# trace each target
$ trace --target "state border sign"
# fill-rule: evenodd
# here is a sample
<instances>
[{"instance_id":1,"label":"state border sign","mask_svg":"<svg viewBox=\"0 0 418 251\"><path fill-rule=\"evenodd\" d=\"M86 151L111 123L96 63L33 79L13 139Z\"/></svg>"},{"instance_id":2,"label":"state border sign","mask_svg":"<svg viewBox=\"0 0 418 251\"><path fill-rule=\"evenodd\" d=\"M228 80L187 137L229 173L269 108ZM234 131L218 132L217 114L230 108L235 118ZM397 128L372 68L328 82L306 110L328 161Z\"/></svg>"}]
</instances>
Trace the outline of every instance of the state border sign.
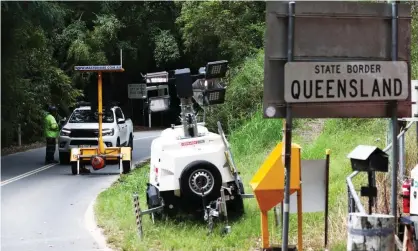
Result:
<instances>
[{"instance_id":1,"label":"state border sign","mask_svg":"<svg viewBox=\"0 0 418 251\"><path fill-rule=\"evenodd\" d=\"M293 26L289 26L289 1L266 1L266 26L264 59L263 114L265 118L286 118L286 106L291 105L293 118L391 118L393 109L391 103L397 103L397 117L411 117L411 55L410 51L411 43L411 23L412 17L411 5L402 1L397 4L397 13L393 12L392 5L388 3L353 1L294 1ZM289 62L345 62L358 62L393 61L404 61L407 66L407 71L401 66L393 68L392 72L396 69L404 73L401 79L400 72L393 72L402 82L402 93L398 95L378 96L370 97L370 90L363 89L368 92L369 97L357 96L351 97L349 92L345 97L335 98L335 94L322 99L320 93L318 99L312 97L296 100L286 95L289 91L290 85L285 83L285 65ZM352 78L358 80L363 77L363 85L370 86L373 76L345 75L345 79ZM302 72L298 73L294 72L292 76L304 78L311 77ZM392 70L386 68L380 77L387 78ZM288 38L293 38L292 46L288 46ZM342 77L335 75L333 79L338 81ZM378 87L384 87L384 83L377 83ZM392 28L392 23L397 23L396 29ZM325 81L322 90L328 87ZM291 48L291 59L287 58ZM405 99L406 88L409 94ZM408 86L404 88L405 78ZM294 29L289 32L289 27Z\"/></svg>"},{"instance_id":2,"label":"state border sign","mask_svg":"<svg viewBox=\"0 0 418 251\"><path fill-rule=\"evenodd\" d=\"M285 64L285 81L284 85L285 94L284 98L287 103L330 102L365 101L406 100L409 94L408 71L408 66L406 62L400 61L358 61L356 62L289 62Z\"/></svg>"}]
</instances>

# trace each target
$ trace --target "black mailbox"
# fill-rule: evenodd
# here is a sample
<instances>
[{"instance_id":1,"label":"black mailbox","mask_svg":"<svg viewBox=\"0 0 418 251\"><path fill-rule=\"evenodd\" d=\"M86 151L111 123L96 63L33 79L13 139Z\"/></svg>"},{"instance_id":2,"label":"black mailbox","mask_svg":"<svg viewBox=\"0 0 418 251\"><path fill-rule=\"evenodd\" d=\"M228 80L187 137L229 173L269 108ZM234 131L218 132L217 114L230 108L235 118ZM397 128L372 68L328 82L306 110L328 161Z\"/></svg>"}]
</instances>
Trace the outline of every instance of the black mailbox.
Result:
<instances>
[{"instance_id":1,"label":"black mailbox","mask_svg":"<svg viewBox=\"0 0 418 251\"><path fill-rule=\"evenodd\" d=\"M364 145L358 145L347 157L351 159L351 164L353 171L362 171L366 172L375 171L384 172L388 172L388 155L383 151L377 147Z\"/></svg>"}]
</instances>

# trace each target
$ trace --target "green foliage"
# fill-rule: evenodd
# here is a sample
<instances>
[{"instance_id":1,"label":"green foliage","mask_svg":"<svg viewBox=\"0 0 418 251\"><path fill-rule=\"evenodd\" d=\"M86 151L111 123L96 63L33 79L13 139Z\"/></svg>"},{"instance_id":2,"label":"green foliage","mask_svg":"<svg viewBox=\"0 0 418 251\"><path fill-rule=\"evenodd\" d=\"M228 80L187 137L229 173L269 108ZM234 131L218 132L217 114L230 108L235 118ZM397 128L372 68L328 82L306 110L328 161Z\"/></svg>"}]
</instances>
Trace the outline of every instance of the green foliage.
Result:
<instances>
[{"instance_id":1,"label":"green foliage","mask_svg":"<svg viewBox=\"0 0 418 251\"><path fill-rule=\"evenodd\" d=\"M242 61L245 57L263 47L263 41L265 17L265 2L231 1L200 1L196 2L190 1L181 2L181 14L176 21L181 27L182 35L186 52L193 53L197 56L194 62L198 64L210 60L216 60L223 58L230 60L233 64L237 64Z\"/></svg>"},{"instance_id":2,"label":"green foliage","mask_svg":"<svg viewBox=\"0 0 418 251\"><path fill-rule=\"evenodd\" d=\"M123 49L125 71L140 80L140 72L149 72L159 70L169 70L179 67L200 67L207 61L225 59L230 61L232 68L228 74L230 79L225 104L218 107L210 108L207 121L211 129L215 129L216 121L220 119L227 132L240 127L261 108L263 77L263 37L265 29L265 2L237 1L177 1L159 2L155 1L135 2L108 1L102 2L1 2L2 26L2 134L2 142L5 147L15 141L14 129L18 123L27 125L24 140L32 141L28 135L40 135L39 124L44 103L55 102L66 113L73 102L82 94L85 87L93 81L92 74L80 74L73 71L75 65L101 64L113 64L119 62L119 49ZM412 78L418 78L418 5L414 2L411 45Z\"/></svg>"},{"instance_id":3,"label":"green foliage","mask_svg":"<svg viewBox=\"0 0 418 251\"><path fill-rule=\"evenodd\" d=\"M25 144L41 138L44 105L52 103L60 107L62 117L69 114L69 109L82 94L85 86L93 81L92 74L82 74L74 72L74 65L105 64L112 64L119 61L119 49L123 49L126 60L125 69L139 73L138 64L144 69L154 65L154 60L161 68L167 63L175 63L181 57L178 35L174 22L178 12L174 3L154 2L132 2L124 4L120 2L82 2L76 3L58 2L2 2L2 123L2 145L7 146L16 142L16 133L17 123L22 125L22 139Z\"/></svg>"},{"instance_id":4,"label":"green foliage","mask_svg":"<svg viewBox=\"0 0 418 251\"><path fill-rule=\"evenodd\" d=\"M156 64L158 67L162 67L166 64L172 63L179 59L180 57L179 48L174 36L167 30L161 30L159 34L154 37L155 45L155 52L154 50Z\"/></svg>"},{"instance_id":5,"label":"green foliage","mask_svg":"<svg viewBox=\"0 0 418 251\"><path fill-rule=\"evenodd\" d=\"M42 132L42 123L44 105L51 102L59 103L63 102L71 104L80 93L72 87L71 79L58 67L58 63L53 57L53 52L50 44L52 31L59 28L62 23L58 21L60 15L65 15L65 9L54 3L41 2L32 4L14 3L5 4L6 8L2 9L2 52L2 94L2 144L7 145L15 140L17 124L22 124L22 139L27 142L38 138ZM4 22L13 22L7 25L3 26ZM7 34L7 39L3 39L3 34Z\"/></svg>"}]
</instances>

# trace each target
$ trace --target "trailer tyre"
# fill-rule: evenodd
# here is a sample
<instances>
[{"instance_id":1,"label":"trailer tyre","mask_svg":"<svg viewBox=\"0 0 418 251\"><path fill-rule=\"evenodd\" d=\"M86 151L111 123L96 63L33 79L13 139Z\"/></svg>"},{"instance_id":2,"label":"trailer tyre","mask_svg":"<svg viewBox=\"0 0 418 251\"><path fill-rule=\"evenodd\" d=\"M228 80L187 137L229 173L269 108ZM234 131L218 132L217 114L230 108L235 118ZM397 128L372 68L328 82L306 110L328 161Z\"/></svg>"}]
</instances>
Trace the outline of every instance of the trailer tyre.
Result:
<instances>
[{"instance_id":1,"label":"trailer tyre","mask_svg":"<svg viewBox=\"0 0 418 251\"><path fill-rule=\"evenodd\" d=\"M238 194L238 190L237 189L237 193L234 194L234 200L230 201L230 203L228 206L228 214L232 215L231 216L231 218L237 218L243 215L244 213L244 205L243 198ZM239 179L238 182L238 184L242 194L245 194L244 186L241 179Z\"/></svg>"},{"instance_id":2,"label":"trailer tyre","mask_svg":"<svg viewBox=\"0 0 418 251\"><path fill-rule=\"evenodd\" d=\"M77 175L77 162L71 162L71 170L73 175Z\"/></svg>"},{"instance_id":3,"label":"trailer tyre","mask_svg":"<svg viewBox=\"0 0 418 251\"><path fill-rule=\"evenodd\" d=\"M131 170L131 163L133 162L129 161L123 161L122 164L122 170L123 174L128 174Z\"/></svg>"},{"instance_id":4,"label":"trailer tyre","mask_svg":"<svg viewBox=\"0 0 418 251\"><path fill-rule=\"evenodd\" d=\"M153 219L159 221L163 219L163 215L162 212L156 212L152 213L151 217L155 218ZM153 205L150 200L148 193L146 195L148 209L150 209L160 206L160 204L155 204Z\"/></svg>"},{"instance_id":5,"label":"trailer tyre","mask_svg":"<svg viewBox=\"0 0 418 251\"><path fill-rule=\"evenodd\" d=\"M133 150L133 138L132 133L130 136L128 145L131 149L132 152Z\"/></svg>"},{"instance_id":6,"label":"trailer tyre","mask_svg":"<svg viewBox=\"0 0 418 251\"><path fill-rule=\"evenodd\" d=\"M201 201L202 197L202 189L205 198L208 202L212 200L217 199L220 195L220 190L222 183L222 178L220 173L214 165L208 162L204 161L191 162L187 167L186 167L181 175L180 182L180 186L181 192L185 198L195 200Z\"/></svg>"},{"instance_id":7,"label":"trailer tyre","mask_svg":"<svg viewBox=\"0 0 418 251\"><path fill-rule=\"evenodd\" d=\"M59 160L61 165L68 165L70 162L70 153L68 152L59 152Z\"/></svg>"},{"instance_id":8,"label":"trailer tyre","mask_svg":"<svg viewBox=\"0 0 418 251\"><path fill-rule=\"evenodd\" d=\"M228 214L231 218L231 219L235 219L241 217L244 213L244 205L243 198L239 195L234 195L234 199L231 201L227 202L227 206Z\"/></svg>"}]
</instances>

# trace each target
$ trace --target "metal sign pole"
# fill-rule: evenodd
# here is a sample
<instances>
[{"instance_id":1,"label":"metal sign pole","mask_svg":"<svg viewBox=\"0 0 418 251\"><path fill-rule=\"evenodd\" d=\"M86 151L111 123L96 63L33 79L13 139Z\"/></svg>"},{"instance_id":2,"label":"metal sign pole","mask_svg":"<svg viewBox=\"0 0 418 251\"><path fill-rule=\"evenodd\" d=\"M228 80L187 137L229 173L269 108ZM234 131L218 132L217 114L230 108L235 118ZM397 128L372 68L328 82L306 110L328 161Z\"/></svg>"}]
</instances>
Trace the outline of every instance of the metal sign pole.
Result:
<instances>
[{"instance_id":1,"label":"metal sign pole","mask_svg":"<svg viewBox=\"0 0 418 251\"><path fill-rule=\"evenodd\" d=\"M397 168L399 156L398 142L397 137L397 129L398 125L397 116L397 103L395 100L392 105L392 153L393 157L392 166L392 177L391 210L391 214L395 217L394 222L397 222ZM392 61L397 61L398 57L398 6L397 1L393 1L392 3ZM396 233L397 232L397 228L395 228Z\"/></svg>"},{"instance_id":2,"label":"metal sign pole","mask_svg":"<svg viewBox=\"0 0 418 251\"><path fill-rule=\"evenodd\" d=\"M282 247L282 251L288 251L288 243L289 221L289 212L290 190L291 168L291 154L292 132L292 114L291 105L287 102L286 109L286 115L285 138L285 180L284 203L284 208L283 215L284 219L283 224ZM288 7L288 25L287 54L287 58L288 62L293 61L294 32L294 24L295 2L290 0Z\"/></svg>"}]
</instances>

